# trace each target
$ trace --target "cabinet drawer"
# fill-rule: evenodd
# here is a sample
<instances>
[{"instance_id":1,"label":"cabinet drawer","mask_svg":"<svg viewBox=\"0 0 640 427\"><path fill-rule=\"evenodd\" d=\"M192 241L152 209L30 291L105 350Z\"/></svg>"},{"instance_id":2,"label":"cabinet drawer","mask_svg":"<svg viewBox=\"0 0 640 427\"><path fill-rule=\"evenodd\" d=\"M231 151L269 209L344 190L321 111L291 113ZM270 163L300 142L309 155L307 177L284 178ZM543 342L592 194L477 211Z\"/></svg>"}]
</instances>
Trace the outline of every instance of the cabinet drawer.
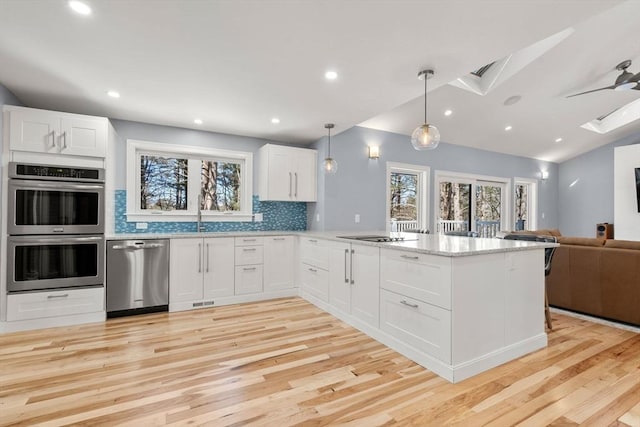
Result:
<instances>
[{"instance_id":1,"label":"cabinet drawer","mask_svg":"<svg viewBox=\"0 0 640 427\"><path fill-rule=\"evenodd\" d=\"M237 266L259 264L263 263L263 246L242 246L235 248L235 265Z\"/></svg>"},{"instance_id":2,"label":"cabinet drawer","mask_svg":"<svg viewBox=\"0 0 640 427\"><path fill-rule=\"evenodd\" d=\"M235 267L235 295L239 295L257 293L261 293L263 290L263 265L253 265L251 266L239 266Z\"/></svg>"},{"instance_id":3,"label":"cabinet drawer","mask_svg":"<svg viewBox=\"0 0 640 427\"><path fill-rule=\"evenodd\" d=\"M327 270L329 263L329 249L326 241L313 238L301 237L300 242L300 252L301 262L304 263Z\"/></svg>"},{"instance_id":4,"label":"cabinet drawer","mask_svg":"<svg viewBox=\"0 0 640 427\"><path fill-rule=\"evenodd\" d=\"M451 364L451 312L435 306L401 295L382 289L381 293L380 310L380 325L382 330L405 343L446 363Z\"/></svg>"},{"instance_id":5,"label":"cabinet drawer","mask_svg":"<svg viewBox=\"0 0 640 427\"><path fill-rule=\"evenodd\" d=\"M451 309L451 258L407 252L390 250L381 250L380 278L381 288L414 298L447 309Z\"/></svg>"},{"instance_id":6,"label":"cabinet drawer","mask_svg":"<svg viewBox=\"0 0 640 427\"><path fill-rule=\"evenodd\" d=\"M263 237L258 236L256 237L249 236L251 237L236 237L235 240L235 246L248 246L263 245Z\"/></svg>"},{"instance_id":7,"label":"cabinet drawer","mask_svg":"<svg viewBox=\"0 0 640 427\"><path fill-rule=\"evenodd\" d=\"M33 319L80 314L104 311L104 288L98 288L76 289L70 289L58 291L26 293L22 294L12 294L7 296L7 320L12 321Z\"/></svg>"},{"instance_id":8,"label":"cabinet drawer","mask_svg":"<svg viewBox=\"0 0 640 427\"><path fill-rule=\"evenodd\" d=\"M302 263L301 265L300 280L301 288L315 297L323 301L328 302L329 275L327 270L321 269L314 266Z\"/></svg>"}]
</instances>

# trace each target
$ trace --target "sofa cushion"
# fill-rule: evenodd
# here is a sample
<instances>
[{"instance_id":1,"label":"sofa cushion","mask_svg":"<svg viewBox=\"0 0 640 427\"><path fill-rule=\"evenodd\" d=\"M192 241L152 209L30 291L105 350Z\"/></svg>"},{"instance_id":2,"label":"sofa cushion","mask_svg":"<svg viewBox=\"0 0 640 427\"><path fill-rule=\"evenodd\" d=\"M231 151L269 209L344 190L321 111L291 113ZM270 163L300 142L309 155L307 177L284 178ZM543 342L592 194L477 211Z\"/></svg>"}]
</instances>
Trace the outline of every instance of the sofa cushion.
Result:
<instances>
[{"instance_id":1,"label":"sofa cushion","mask_svg":"<svg viewBox=\"0 0 640 427\"><path fill-rule=\"evenodd\" d=\"M569 237L559 236L558 239L558 243L568 245L589 246L600 247L604 246L605 240L601 239L592 238L576 237Z\"/></svg>"},{"instance_id":2,"label":"sofa cushion","mask_svg":"<svg viewBox=\"0 0 640 427\"><path fill-rule=\"evenodd\" d=\"M640 241L617 240L606 240L605 247L609 248L630 249L640 249Z\"/></svg>"},{"instance_id":3,"label":"sofa cushion","mask_svg":"<svg viewBox=\"0 0 640 427\"><path fill-rule=\"evenodd\" d=\"M549 235L557 237L561 237L562 235L558 228L554 229L551 229L547 230Z\"/></svg>"}]
</instances>

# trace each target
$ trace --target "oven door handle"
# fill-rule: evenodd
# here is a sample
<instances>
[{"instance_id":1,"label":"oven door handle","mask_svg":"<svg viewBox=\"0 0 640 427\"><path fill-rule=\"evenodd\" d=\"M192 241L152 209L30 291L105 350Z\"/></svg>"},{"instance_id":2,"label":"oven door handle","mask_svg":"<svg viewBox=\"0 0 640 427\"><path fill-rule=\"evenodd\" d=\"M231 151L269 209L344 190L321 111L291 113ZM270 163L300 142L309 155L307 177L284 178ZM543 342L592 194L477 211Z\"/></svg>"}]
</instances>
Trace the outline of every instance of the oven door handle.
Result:
<instances>
[{"instance_id":1,"label":"oven door handle","mask_svg":"<svg viewBox=\"0 0 640 427\"><path fill-rule=\"evenodd\" d=\"M9 236L8 241L13 243L24 244L45 244L49 243L56 244L88 243L104 241L104 236L63 236L58 235L54 236Z\"/></svg>"},{"instance_id":2,"label":"oven door handle","mask_svg":"<svg viewBox=\"0 0 640 427\"><path fill-rule=\"evenodd\" d=\"M12 188L27 189L41 189L70 190L84 190L91 191L104 189L104 184L98 184L82 183L72 182L46 181L22 180L13 178L15 179L10 180L10 185Z\"/></svg>"}]
</instances>

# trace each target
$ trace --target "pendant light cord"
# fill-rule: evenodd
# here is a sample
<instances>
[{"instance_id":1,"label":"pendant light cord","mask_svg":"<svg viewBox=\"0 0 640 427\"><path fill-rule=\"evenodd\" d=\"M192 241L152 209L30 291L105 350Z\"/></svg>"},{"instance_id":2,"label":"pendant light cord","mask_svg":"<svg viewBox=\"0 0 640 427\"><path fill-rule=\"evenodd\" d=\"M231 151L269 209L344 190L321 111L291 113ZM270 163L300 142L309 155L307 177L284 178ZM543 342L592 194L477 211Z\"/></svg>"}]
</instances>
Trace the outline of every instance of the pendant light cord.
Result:
<instances>
[{"instance_id":1,"label":"pendant light cord","mask_svg":"<svg viewBox=\"0 0 640 427\"><path fill-rule=\"evenodd\" d=\"M331 156L330 151L331 133L331 129L332 128L328 127L328 157L330 158Z\"/></svg>"},{"instance_id":2,"label":"pendant light cord","mask_svg":"<svg viewBox=\"0 0 640 427\"><path fill-rule=\"evenodd\" d=\"M425 114L424 123L427 124L427 81L428 77L426 73L425 73L424 77L425 85Z\"/></svg>"}]
</instances>

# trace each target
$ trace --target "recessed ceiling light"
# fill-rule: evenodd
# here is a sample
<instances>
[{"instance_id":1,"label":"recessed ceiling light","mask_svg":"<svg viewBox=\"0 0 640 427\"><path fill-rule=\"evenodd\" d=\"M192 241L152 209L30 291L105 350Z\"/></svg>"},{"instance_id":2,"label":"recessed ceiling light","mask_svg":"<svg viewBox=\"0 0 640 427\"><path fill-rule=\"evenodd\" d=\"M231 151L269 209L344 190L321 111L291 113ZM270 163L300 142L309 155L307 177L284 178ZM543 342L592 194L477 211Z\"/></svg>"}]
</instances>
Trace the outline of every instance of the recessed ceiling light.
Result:
<instances>
[{"instance_id":1,"label":"recessed ceiling light","mask_svg":"<svg viewBox=\"0 0 640 427\"><path fill-rule=\"evenodd\" d=\"M513 129L513 127L511 125L507 125L504 129L505 131L509 131Z\"/></svg>"},{"instance_id":2,"label":"recessed ceiling light","mask_svg":"<svg viewBox=\"0 0 640 427\"><path fill-rule=\"evenodd\" d=\"M327 71L325 74L325 78L329 80L335 80L338 76L337 72L333 71Z\"/></svg>"},{"instance_id":3,"label":"recessed ceiling light","mask_svg":"<svg viewBox=\"0 0 640 427\"><path fill-rule=\"evenodd\" d=\"M563 138L559 137L560 138L556 138L555 141L557 143L559 143L563 141Z\"/></svg>"},{"instance_id":4,"label":"recessed ceiling light","mask_svg":"<svg viewBox=\"0 0 640 427\"><path fill-rule=\"evenodd\" d=\"M452 113L452 110L448 109L449 110L445 110L444 114L445 116L449 116L452 115L453 111Z\"/></svg>"},{"instance_id":5,"label":"recessed ceiling light","mask_svg":"<svg viewBox=\"0 0 640 427\"><path fill-rule=\"evenodd\" d=\"M196 118L195 120L194 118L194 123L198 125L204 124L203 123L202 119Z\"/></svg>"},{"instance_id":6,"label":"recessed ceiling light","mask_svg":"<svg viewBox=\"0 0 640 427\"><path fill-rule=\"evenodd\" d=\"M68 2L69 7L74 11L79 14L83 15L87 15L91 14L91 8L86 4L80 1L74 0L72 0Z\"/></svg>"},{"instance_id":7,"label":"recessed ceiling light","mask_svg":"<svg viewBox=\"0 0 640 427\"><path fill-rule=\"evenodd\" d=\"M274 124L278 124L280 123L280 119L276 117L275 117L271 119L271 123Z\"/></svg>"},{"instance_id":8,"label":"recessed ceiling light","mask_svg":"<svg viewBox=\"0 0 640 427\"><path fill-rule=\"evenodd\" d=\"M107 92L107 95L114 98L120 98L120 96L119 92L111 90Z\"/></svg>"}]
</instances>

